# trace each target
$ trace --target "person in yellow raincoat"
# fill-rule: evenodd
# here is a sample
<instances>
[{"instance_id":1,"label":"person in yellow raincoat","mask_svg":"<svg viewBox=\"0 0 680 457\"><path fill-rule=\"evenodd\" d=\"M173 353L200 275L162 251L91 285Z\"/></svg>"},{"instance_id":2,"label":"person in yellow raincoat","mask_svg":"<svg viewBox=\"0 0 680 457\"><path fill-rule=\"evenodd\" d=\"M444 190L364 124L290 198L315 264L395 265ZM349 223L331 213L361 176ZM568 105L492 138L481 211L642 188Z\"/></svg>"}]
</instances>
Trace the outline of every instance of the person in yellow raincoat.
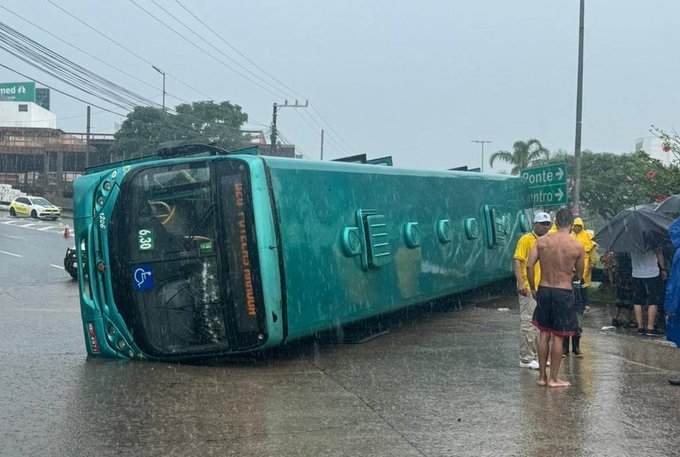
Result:
<instances>
[{"instance_id":1,"label":"person in yellow raincoat","mask_svg":"<svg viewBox=\"0 0 680 457\"><path fill-rule=\"evenodd\" d=\"M584 229L583 220L579 217L574 219L572 232L572 236L583 245L585 253L584 260L584 279L586 287L591 287L592 269L593 265L592 264L595 252L594 251L596 244L592 239L592 235L588 231Z\"/></svg>"},{"instance_id":2,"label":"person in yellow raincoat","mask_svg":"<svg viewBox=\"0 0 680 457\"><path fill-rule=\"evenodd\" d=\"M573 222L571 236L583 245L585 253L584 258L584 272L583 276L584 280L582 284L574 283L575 293L579 292L578 309L576 310L577 318L577 323L576 334L571 337L571 352L577 356L581 356L580 343L580 339L582 332L582 322L584 309L588 306L588 296L587 289L591 284L593 260L595 252L596 243L592 240L592 236L588 231L584 230L584 225L581 217L576 217ZM570 343L569 339L565 338L563 346L563 354L567 356L570 352Z\"/></svg>"}]
</instances>

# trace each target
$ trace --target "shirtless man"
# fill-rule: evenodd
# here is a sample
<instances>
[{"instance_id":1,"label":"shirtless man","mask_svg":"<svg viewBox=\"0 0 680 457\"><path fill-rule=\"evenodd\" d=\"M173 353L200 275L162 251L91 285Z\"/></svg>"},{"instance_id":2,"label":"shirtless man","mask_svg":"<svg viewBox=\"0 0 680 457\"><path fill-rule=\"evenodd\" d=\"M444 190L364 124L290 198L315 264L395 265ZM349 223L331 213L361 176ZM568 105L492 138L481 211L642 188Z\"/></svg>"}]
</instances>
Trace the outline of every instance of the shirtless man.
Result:
<instances>
[{"instance_id":1,"label":"shirtless man","mask_svg":"<svg viewBox=\"0 0 680 457\"><path fill-rule=\"evenodd\" d=\"M557 212L555 219L557 231L542 237L537 240L529 255L527 263L527 278L537 302L537 306L534 312L532 322L540 331L538 346L539 370L538 385L552 387L565 387L571 384L558 378L559 369L562 361L563 337L575 335L576 317L573 307L574 303L572 284L574 276L582 281L584 265L584 248L580 243L569 235L574 217L566 207ZM534 293L534 264L540 260L541 274L538 291ZM549 351L551 360L550 377L547 376L547 362ZM552 348L549 347L552 337Z\"/></svg>"}]
</instances>

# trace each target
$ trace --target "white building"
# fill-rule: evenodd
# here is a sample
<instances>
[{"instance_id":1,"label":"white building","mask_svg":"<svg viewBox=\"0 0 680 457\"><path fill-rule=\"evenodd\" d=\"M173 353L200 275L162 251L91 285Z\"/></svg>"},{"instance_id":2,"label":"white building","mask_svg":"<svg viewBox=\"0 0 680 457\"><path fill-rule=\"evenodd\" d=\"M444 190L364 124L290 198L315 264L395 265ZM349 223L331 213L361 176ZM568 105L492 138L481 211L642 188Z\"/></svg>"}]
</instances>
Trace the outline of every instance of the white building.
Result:
<instances>
[{"instance_id":1,"label":"white building","mask_svg":"<svg viewBox=\"0 0 680 457\"><path fill-rule=\"evenodd\" d=\"M44 128L57 129L57 118L55 114L32 102L12 101L0 101L0 127L40 128Z\"/></svg>"},{"instance_id":2,"label":"white building","mask_svg":"<svg viewBox=\"0 0 680 457\"><path fill-rule=\"evenodd\" d=\"M636 140L635 151L640 151L641 150L645 152L651 157L660 160L665 165L669 165L674 157L672 152L668 151L663 151L663 145L662 140L654 136L649 136L645 137L641 137Z\"/></svg>"}]
</instances>

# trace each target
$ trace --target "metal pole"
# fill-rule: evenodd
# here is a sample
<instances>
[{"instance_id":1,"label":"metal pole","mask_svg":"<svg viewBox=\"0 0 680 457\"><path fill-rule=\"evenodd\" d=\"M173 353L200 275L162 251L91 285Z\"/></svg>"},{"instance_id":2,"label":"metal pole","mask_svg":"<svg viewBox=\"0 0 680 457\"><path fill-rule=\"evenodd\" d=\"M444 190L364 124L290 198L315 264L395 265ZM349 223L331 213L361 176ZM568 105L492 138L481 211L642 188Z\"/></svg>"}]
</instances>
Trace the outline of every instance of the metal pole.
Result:
<instances>
[{"instance_id":1,"label":"metal pole","mask_svg":"<svg viewBox=\"0 0 680 457\"><path fill-rule=\"evenodd\" d=\"M585 0L580 0L579 38L578 74L577 79L577 96L576 117L575 140L575 166L573 196L573 205L572 212L576 215L580 215L580 197L581 175L581 139L582 117L582 103L583 81L583 65L584 43L584 6Z\"/></svg>"},{"instance_id":2,"label":"metal pole","mask_svg":"<svg viewBox=\"0 0 680 457\"><path fill-rule=\"evenodd\" d=\"M166 74L164 73L162 74L163 78L163 88L162 103L162 107L163 111L165 111L166 103Z\"/></svg>"},{"instance_id":3,"label":"metal pole","mask_svg":"<svg viewBox=\"0 0 680 457\"><path fill-rule=\"evenodd\" d=\"M489 140L471 140L471 142L481 144L481 172L485 171L484 170L484 144L487 143L491 143L491 141Z\"/></svg>"},{"instance_id":4,"label":"metal pole","mask_svg":"<svg viewBox=\"0 0 680 457\"><path fill-rule=\"evenodd\" d=\"M320 160L323 161L323 156L324 138L324 129L322 129L321 132L321 139L320 156Z\"/></svg>"},{"instance_id":5,"label":"metal pole","mask_svg":"<svg viewBox=\"0 0 680 457\"><path fill-rule=\"evenodd\" d=\"M165 106L166 86L165 82L166 80L166 73L157 67L156 66L152 66L156 71L162 75L162 110L165 111Z\"/></svg>"},{"instance_id":6,"label":"metal pole","mask_svg":"<svg viewBox=\"0 0 680 457\"><path fill-rule=\"evenodd\" d=\"M276 145L277 131L276 133L277 125L277 103L273 103L273 108L272 121L270 141L271 145L270 152L271 155L274 155L276 149Z\"/></svg>"},{"instance_id":7,"label":"metal pole","mask_svg":"<svg viewBox=\"0 0 680 457\"><path fill-rule=\"evenodd\" d=\"M86 114L86 143L85 164L85 168L89 168L90 156L90 145L91 123L91 108L88 104Z\"/></svg>"}]
</instances>

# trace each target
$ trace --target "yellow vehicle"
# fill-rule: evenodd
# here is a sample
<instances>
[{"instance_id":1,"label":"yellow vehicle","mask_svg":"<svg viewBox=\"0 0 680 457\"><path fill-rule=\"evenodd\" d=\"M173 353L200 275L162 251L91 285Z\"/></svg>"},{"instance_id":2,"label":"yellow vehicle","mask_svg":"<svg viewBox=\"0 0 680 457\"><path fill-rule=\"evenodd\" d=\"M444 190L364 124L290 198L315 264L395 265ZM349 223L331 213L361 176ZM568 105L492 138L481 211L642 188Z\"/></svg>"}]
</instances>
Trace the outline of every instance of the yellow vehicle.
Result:
<instances>
[{"instance_id":1,"label":"yellow vehicle","mask_svg":"<svg viewBox=\"0 0 680 457\"><path fill-rule=\"evenodd\" d=\"M33 196L21 196L16 198L10 203L9 210L10 216L21 216L44 219L51 219L55 220L60 217L60 209L44 198Z\"/></svg>"}]
</instances>

